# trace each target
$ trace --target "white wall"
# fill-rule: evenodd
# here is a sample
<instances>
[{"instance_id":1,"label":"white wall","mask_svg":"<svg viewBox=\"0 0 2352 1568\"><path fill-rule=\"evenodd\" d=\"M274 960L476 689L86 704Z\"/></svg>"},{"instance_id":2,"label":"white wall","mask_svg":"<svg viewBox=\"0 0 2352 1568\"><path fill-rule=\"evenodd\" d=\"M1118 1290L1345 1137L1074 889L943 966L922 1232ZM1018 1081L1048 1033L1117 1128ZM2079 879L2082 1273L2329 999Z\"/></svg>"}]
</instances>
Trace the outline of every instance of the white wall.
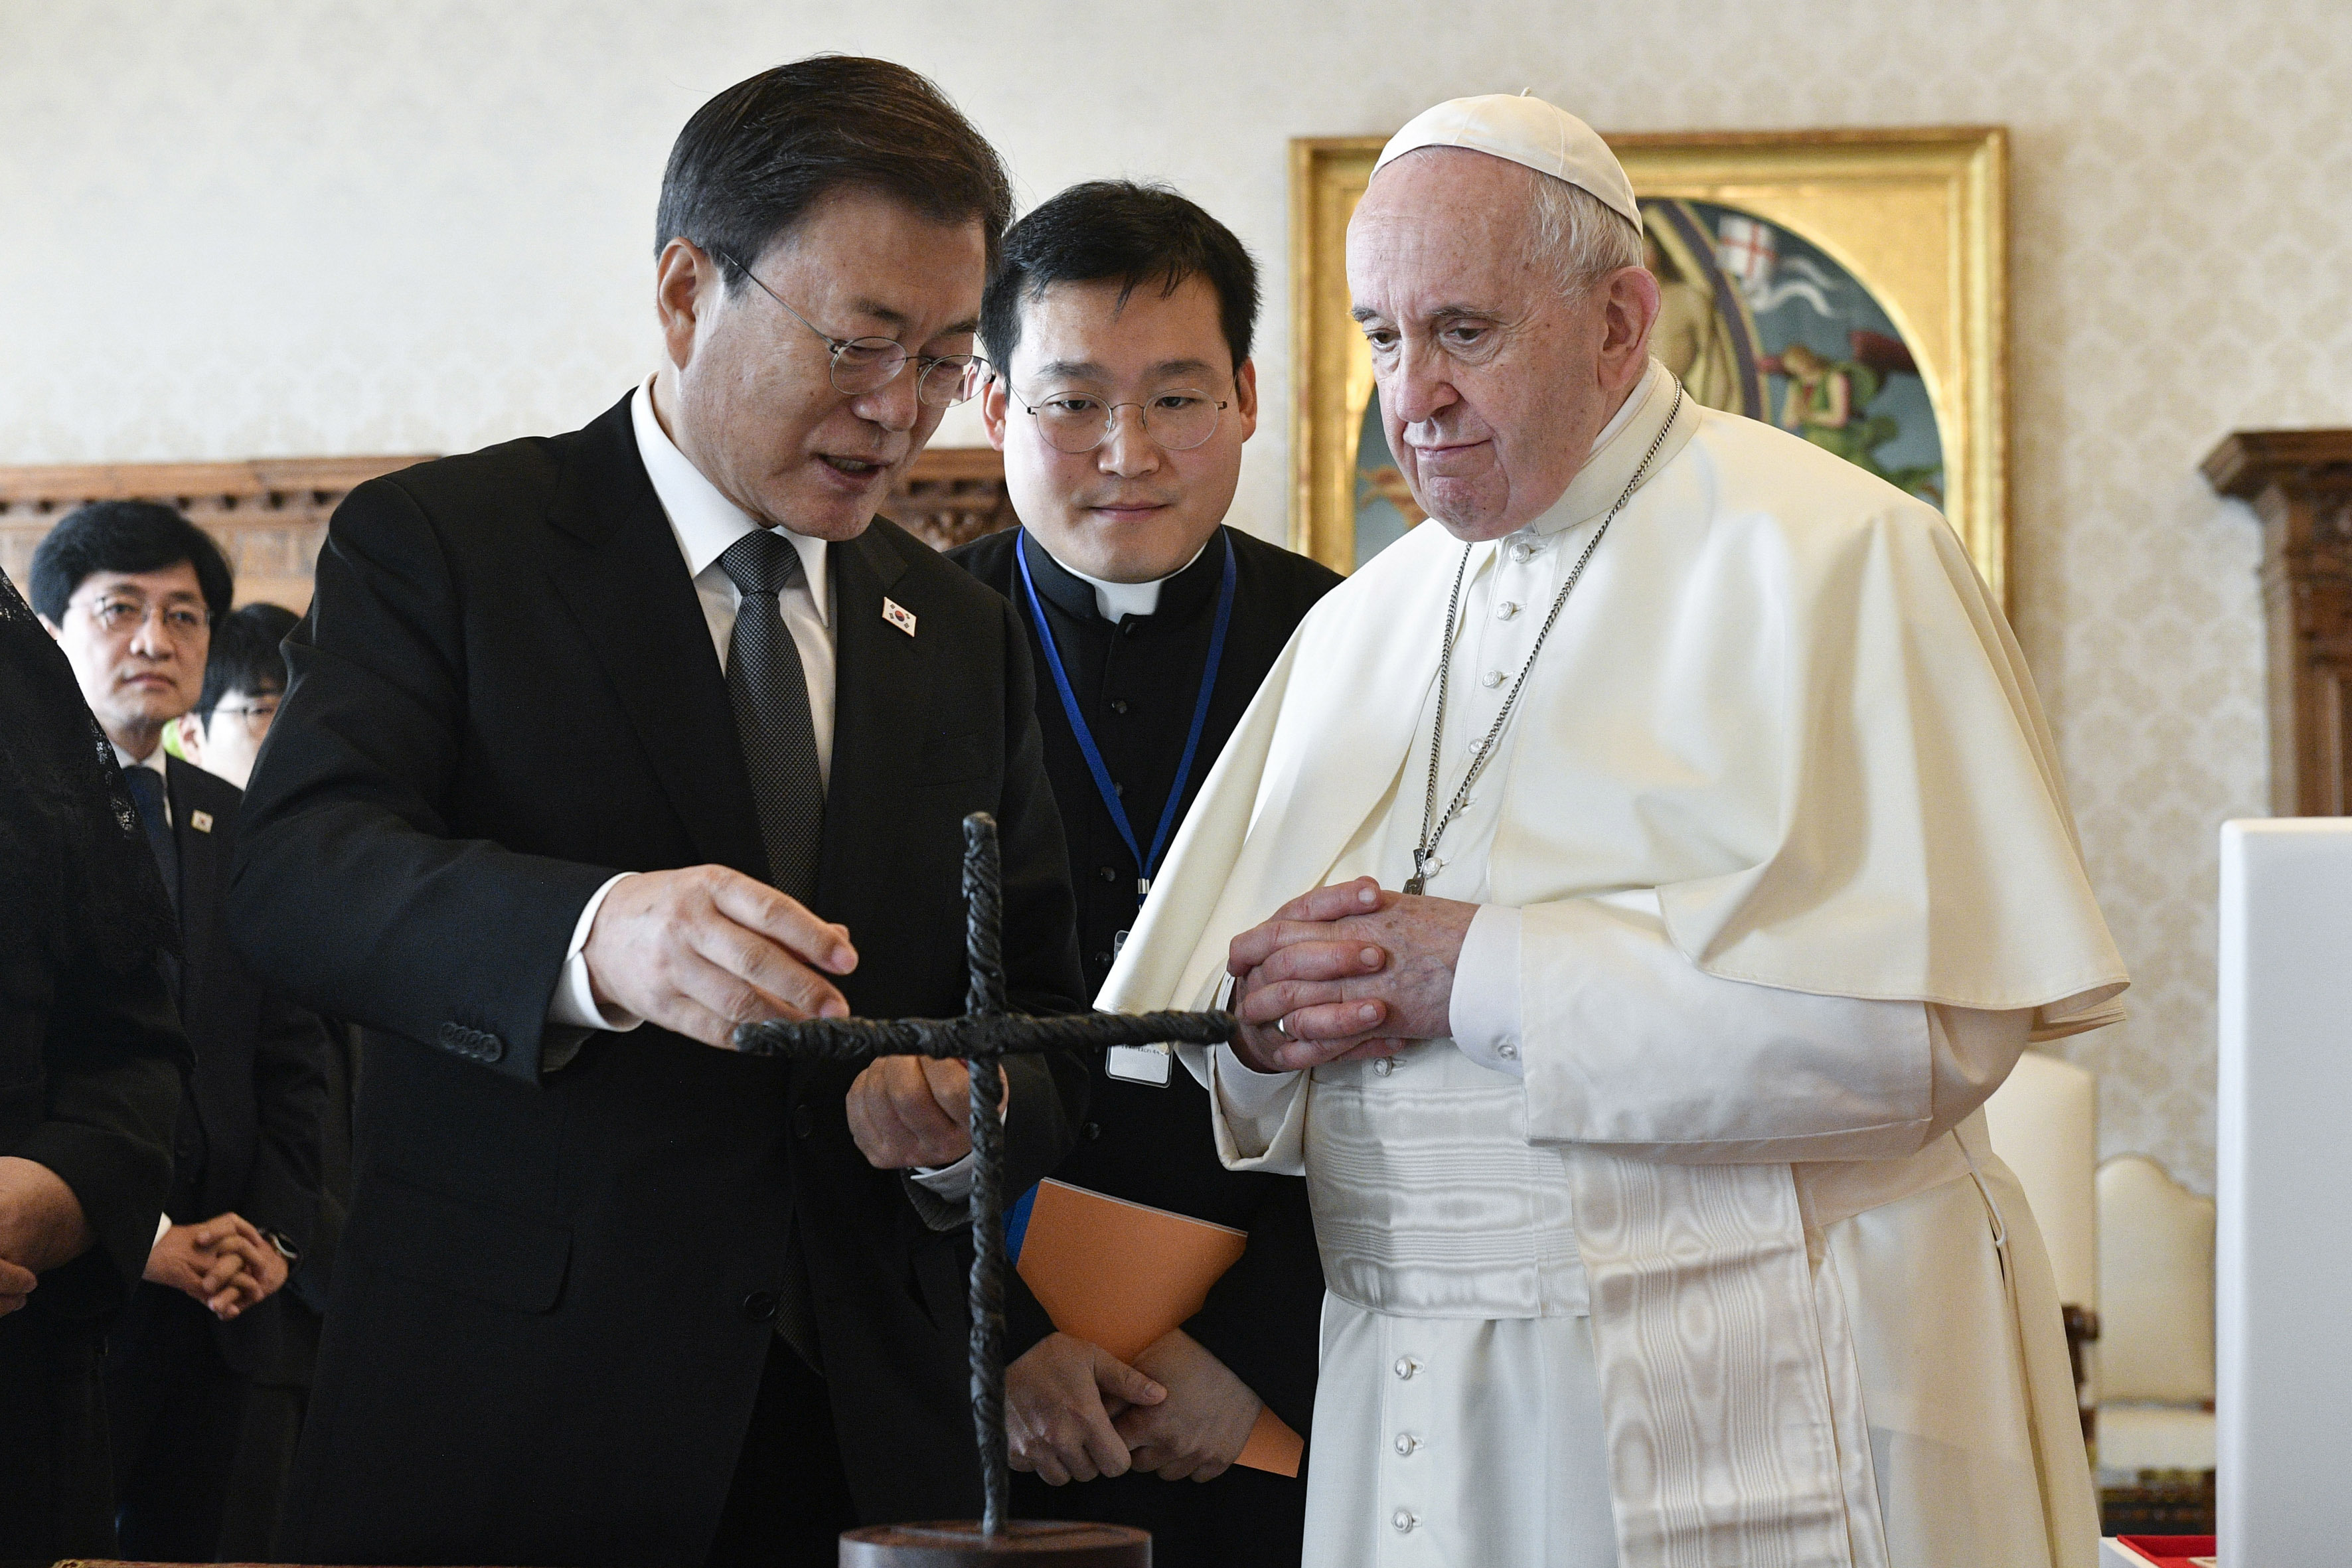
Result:
<instances>
[{"instance_id":1,"label":"white wall","mask_svg":"<svg viewBox=\"0 0 2352 1568\"><path fill-rule=\"evenodd\" d=\"M2134 1022L2074 1047L2103 1076L2107 1146L2149 1150L2200 1186L2211 1180L2215 826L2266 802L2252 523L2204 490L2193 464L2231 427L2352 422L2352 24L2339 0L1941 4L1937 0L1645 0L1641 5L970 0L874 5L511 0L0 0L0 463L457 449L585 422L649 364L651 215L668 140L697 103L751 70L818 48L884 53L934 74L1007 153L1026 205L1082 176L1168 178L1234 225L1267 268L1261 379L1271 417L1250 450L1236 516L1275 537L1286 525L1287 138L1385 132L1443 96L1530 86L1611 130L2003 121L2015 131L2016 618L2058 730L2095 880L2136 977Z\"/></svg>"}]
</instances>

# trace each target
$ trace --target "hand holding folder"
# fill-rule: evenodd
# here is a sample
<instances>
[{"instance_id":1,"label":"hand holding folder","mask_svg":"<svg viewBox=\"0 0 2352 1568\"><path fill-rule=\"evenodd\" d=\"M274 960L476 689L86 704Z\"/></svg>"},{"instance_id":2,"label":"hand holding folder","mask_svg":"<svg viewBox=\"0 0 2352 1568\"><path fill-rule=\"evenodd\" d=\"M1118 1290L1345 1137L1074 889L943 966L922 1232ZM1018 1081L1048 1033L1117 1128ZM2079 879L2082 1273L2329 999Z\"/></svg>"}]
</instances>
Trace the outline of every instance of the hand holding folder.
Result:
<instances>
[{"instance_id":1,"label":"hand holding folder","mask_svg":"<svg viewBox=\"0 0 2352 1568\"><path fill-rule=\"evenodd\" d=\"M1241 1258L1247 1243L1246 1233L1048 1180L1037 1191L1019 1246L1016 1269L1059 1331L1091 1342L1128 1363L1200 1310L1212 1286ZM1264 1408L1236 1463L1291 1478L1298 1474L1304 1440L1269 1408Z\"/></svg>"}]
</instances>

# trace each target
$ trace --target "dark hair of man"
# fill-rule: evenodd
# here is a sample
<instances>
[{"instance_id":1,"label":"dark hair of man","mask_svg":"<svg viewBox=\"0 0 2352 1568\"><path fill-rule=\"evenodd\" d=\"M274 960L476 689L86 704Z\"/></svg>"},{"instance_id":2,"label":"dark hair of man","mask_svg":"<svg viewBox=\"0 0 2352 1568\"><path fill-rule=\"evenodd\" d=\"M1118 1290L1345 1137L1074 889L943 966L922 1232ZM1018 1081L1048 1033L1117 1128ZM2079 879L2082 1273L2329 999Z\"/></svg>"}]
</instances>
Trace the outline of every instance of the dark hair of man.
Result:
<instances>
[{"instance_id":1,"label":"dark hair of man","mask_svg":"<svg viewBox=\"0 0 2352 1568\"><path fill-rule=\"evenodd\" d=\"M300 618L285 607L263 601L241 606L218 620L213 630L201 694L193 710L207 727L218 704L233 693L248 696L282 695L288 682L288 669L281 645Z\"/></svg>"},{"instance_id":2,"label":"dark hair of man","mask_svg":"<svg viewBox=\"0 0 2352 1568\"><path fill-rule=\"evenodd\" d=\"M1256 266L1247 250L1228 228L1169 186L1097 180L1071 186L1024 216L1006 236L1003 259L983 296L982 334L990 361L1000 368L1009 366L1020 338L1020 307L1054 284L1119 279L1121 305L1139 287L1155 284L1167 298L1195 275L1205 278L1219 300L1222 328L1236 370L1249 356L1259 297Z\"/></svg>"},{"instance_id":3,"label":"dark hair of man","mask_svg":"<svg viewBox=\"0 0 2352 1568\"><path fill-rule=\"evenodd\" d=\"M861 188L900 200L927 218L949 225L978 220L984 229L988 267L993 270L1012 210L1011 183L995 151L929 79L892 61L823 54L770 69L725 89L698 110L679 133L667 162L657 212L656 254L680 237L715 257L730 289L741 286L743 271L830 193L842 188Z\"/></svg>"},{"instance_id":4,"label":"dark hair of man","mask_svg":"<svg viewBox=\"0 0 2352 1568\"><path fill-rule=\"evenodd\" d=\"M151 501L111 500L89 503L66 515L35 551L28 580L33 608L53 624L61 623L73 594L88 577L98 573L142 574L185 563L193 567L211 620L215 624L228 613L233 596L233 574L214 540L172 507Z\"/></svg>"}]
</instances>

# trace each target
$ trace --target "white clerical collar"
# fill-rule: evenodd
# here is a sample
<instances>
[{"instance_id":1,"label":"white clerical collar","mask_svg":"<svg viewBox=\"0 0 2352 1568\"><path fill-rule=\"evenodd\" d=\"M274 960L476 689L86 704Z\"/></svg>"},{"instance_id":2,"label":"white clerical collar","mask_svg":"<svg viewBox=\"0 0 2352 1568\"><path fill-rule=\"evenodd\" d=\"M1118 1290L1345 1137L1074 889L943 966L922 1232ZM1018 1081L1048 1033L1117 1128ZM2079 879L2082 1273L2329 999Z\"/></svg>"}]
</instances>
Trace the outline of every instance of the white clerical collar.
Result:
<instances>
[{"instance_id":1,"label":"white clerical collar","mask_svg":"<svg viewBox=\"0 0 2352 1568\"><path fill-rule=\"evenodd\" d=\"M1098 612L1105 620L1116 623L1126 616L1146 616L1156 613L1162 585L1198 561L1207 547L1206 542L1181 566L1160 579L1140 583L1122 583L1097 578L1078 571L1056 556L1052 557L1069 574L1088 584L1095 592Z\"/></svg>"},{"instance_id":2,"label":"white clerical collar","mask_svg":"<svg viewBox=\"0 0 2352 1568\"><path fill-rule=\"evenodd\" d=\"M1619 434L1632 420L1647 397L1654 379L1667 373L1662 363L1653 356L1645 373L1593 441L1591 450L1596 454Z\"/></svg>"},{"instance_id":3,"label":"white clerical collar","mask_svg":"<svg viewBox=\"0 0 2352 1568\"><path fill-rule=\"evenodd\" d=\"M651 377L636 390L632 404L632 422L640 456L692 577L698 576L740 538L764 526L725 497L677 447L654 415ZM819 622L829 626L829 584L825 567L827 542L782 529L776 531L797 548Z\"/></svg>"}]
</instances>

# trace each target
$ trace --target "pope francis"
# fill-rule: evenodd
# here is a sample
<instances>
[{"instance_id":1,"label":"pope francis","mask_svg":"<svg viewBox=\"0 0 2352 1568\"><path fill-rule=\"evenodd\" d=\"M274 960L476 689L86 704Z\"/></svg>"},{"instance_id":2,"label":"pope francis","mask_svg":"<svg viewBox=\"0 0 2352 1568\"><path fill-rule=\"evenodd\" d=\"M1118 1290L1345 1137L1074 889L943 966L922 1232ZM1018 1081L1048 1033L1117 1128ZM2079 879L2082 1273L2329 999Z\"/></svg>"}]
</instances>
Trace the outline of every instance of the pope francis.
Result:
<instances>
[{"instance_id":1,"label":"pope francis","mask_svg":"<svg viewBox=\"0 0 2352 1568\"><path fill-rule=\"evenodd\" d=\"M1186 1063L1211 1088L1219 1150L1229 1166L1306 1174L1328 1277L1307 1557L1317 1568L2090 1564L2095 1516L2048 1262L2019 1186L1988 1147L1979 1107L2030 1041L2110 1022L2126 976L2085 881L2052 742L2016 643L1952 532L1935 510L1799 438L1697 405L1647 351L1659 305L1627 176L1585 124L1536 99L1490 97L1439 105L1388 144L1348 233L1349 275L1392 450L1430 518L1308 615L1202 792L1102 997L1115 1009L1207 1005L1231 986L1241 1036Z\"/></svg>"}]
</instances>

